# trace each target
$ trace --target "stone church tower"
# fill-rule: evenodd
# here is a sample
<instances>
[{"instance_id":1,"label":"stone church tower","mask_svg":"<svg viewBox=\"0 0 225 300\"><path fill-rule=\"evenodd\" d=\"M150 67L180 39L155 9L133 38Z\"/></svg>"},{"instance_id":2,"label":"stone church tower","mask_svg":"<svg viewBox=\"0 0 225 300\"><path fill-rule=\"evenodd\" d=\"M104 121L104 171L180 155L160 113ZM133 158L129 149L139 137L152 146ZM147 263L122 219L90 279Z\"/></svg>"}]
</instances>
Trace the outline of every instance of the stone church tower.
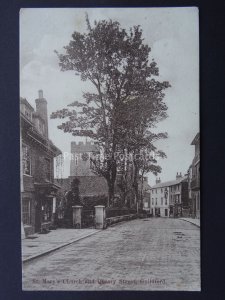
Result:
<instances>
[{"instance_id":1,"label":"stone church tower","mask_svg":"<svg viewBox=\"0 0 225 300\"><path fill-rule=\"evenodd\" d=\"M75 142L71 142L71 155L70 172L70 176L97 176L92 172L91 167L91 163L90 158L92 154L92 153L97 151L97 149L96 145L91 142L87 142L85 143L81 142L77 143Z\"/></svg>"}]
</instances>

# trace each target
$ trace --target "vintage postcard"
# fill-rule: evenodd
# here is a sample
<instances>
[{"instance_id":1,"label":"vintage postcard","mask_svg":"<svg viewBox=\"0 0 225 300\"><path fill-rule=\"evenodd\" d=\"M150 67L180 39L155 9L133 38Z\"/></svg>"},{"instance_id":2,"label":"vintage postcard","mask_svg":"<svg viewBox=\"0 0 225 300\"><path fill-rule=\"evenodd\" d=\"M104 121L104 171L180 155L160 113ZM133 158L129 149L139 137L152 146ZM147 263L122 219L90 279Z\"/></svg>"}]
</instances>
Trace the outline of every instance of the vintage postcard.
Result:
<instances>
[{"instance_id":1,"label":"vintage postcard","mask_svg":"<svg viewBox=\"0 0 225 300\"><path fill-rule=\"evenodd\" d=\"M151 291L201 291L200 264L200 145L199 118L199 48L198 11L197 7L137 8L115 8L25 8L20 10L20 99L21 219L22 273L23 290L102 291L106 290Z\"/></svg>"}]
</instances>

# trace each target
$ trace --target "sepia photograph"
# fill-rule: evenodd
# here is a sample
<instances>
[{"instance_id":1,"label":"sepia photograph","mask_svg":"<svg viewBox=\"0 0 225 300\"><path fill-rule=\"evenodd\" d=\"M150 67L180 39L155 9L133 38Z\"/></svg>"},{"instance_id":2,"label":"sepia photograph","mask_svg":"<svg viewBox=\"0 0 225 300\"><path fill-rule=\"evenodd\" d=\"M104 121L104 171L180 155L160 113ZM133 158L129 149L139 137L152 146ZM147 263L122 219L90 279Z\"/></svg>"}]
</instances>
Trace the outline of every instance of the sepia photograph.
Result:
<instances>
[{"instance_id":1,"label":"sepia photograph","mask_svg":"<svg viewBox=\"0 0 225 300\"><path fill-rule=\"evenodd\" d=\"M22 290L30 291L201 291L200 226L200 148L199 105L199 12L197 7L129 8L20 8L19 42L20 46L20 189L21 212Z\"/></svg>"}]
</instances>

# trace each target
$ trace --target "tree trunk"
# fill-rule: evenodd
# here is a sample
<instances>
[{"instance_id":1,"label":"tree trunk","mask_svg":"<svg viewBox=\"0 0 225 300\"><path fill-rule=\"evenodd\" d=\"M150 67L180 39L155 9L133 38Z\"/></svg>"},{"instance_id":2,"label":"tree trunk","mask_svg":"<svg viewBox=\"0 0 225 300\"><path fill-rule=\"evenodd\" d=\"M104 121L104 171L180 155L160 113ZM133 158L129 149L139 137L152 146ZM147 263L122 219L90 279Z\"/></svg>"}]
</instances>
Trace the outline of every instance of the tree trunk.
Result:
<instances>
[{"instance_id":1,"label":"tree trunk","mask_svg":"<svg viewBox=\"0 0 225 300\"><path fill-rule=\"evenodd\" d=\"M138 179L139 171L136 163L134 160L134 174L133 181L133 185L135 196L136 204L139 205L139 198L138 185L138 181L139 177Z\"/></svg>"},{"instance_id":2,"label":"tree trunk","mask_svg":"<svg viewBox=\"0 0 225 300\"><path fill-rule=\"evenodd\" d=\"M108 183L108 205L106 206L110 207L113 202L114 196L114 183L110 181L106 182Z\"/></svg>"},{"instance_id":3,"label":"tree trunk","mask_svg":"<svg viewBox=\"0 0 225 300\"><path fill-rule=\"evenodd\" d=\"M110 168L109 175L107 179L108 189L108 207L113 203L114 197L115 185L117 169L116 167L116 163L117 162L113 161Z\"/></svg>"}]
</instances>

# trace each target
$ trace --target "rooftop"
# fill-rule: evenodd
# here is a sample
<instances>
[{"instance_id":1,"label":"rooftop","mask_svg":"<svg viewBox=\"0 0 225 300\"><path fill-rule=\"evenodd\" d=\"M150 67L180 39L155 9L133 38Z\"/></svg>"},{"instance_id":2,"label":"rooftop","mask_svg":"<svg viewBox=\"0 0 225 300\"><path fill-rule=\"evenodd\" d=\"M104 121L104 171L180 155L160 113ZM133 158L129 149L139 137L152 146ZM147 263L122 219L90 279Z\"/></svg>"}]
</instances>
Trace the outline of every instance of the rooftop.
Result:
<instances>
[{"instance_id":1,"label":"rooftop","mask_svg":"<svg viewBox=\"0 0 225 300\"><path fill-rule=\"evenodd\" d=\"M179 179L165 182L159 183L153 186L152 187L151 189L164 187L171 186L181 183L181 182L186 180L187 178L187 176L184 176L180 178Z\"/></svg>"},{"instance_id":2,"label":"rooftop","mask_svg":"<svg viewBox=\"0 0 225 300\"><path fill-rule=\"evenodd\" d=\"M192 142L191 141L191 145L197 145L195 144L199 143L200 137L200 133L197 133Z\"/></svg>"}]
</instances>

